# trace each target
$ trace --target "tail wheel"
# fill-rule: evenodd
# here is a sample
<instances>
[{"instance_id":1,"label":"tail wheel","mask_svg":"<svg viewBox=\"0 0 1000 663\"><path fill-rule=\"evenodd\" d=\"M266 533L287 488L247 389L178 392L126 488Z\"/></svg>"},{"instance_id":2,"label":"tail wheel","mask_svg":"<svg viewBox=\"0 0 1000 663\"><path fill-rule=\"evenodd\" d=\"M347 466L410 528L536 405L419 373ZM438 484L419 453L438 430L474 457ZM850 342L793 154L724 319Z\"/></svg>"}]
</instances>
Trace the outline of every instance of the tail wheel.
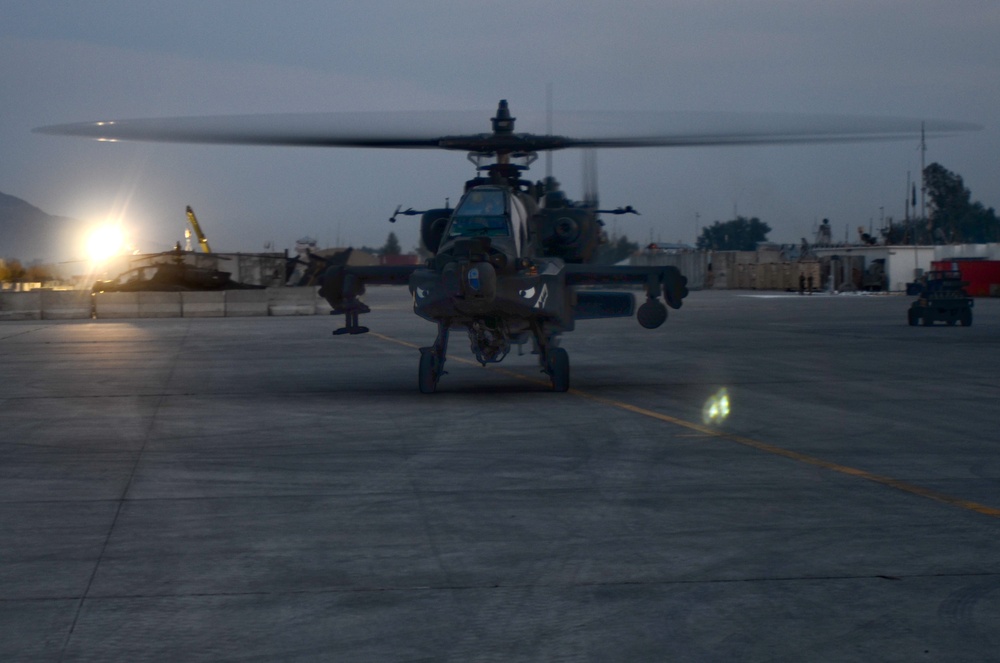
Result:
<instances>
[{"instance_id":1,"label":"tail wheel","mask_svg":"<svg viewBox=\"0 0 1000 663\"><path fill-rule=\"evenodd\" d=\"M569 369L570 371L568 352L562 348L555 348L550 351L550 356L548 362L548 370L551 380L553 392L566 392L569 388Z\"/></svg>"},{"instance_id":2,"label":"tail wheel","mask_svg":"<svg viewBox=\"0 0 1000 663\"><path fill-rule=\"evenodd\" d=\"M918 324L919 318L918 314L912 308L908 312L908 322L910 326L915 326Z\"/></svg>"},{"instance_id":3,"label":"tail wheel","mask_svg":"<svg viewBox=\"0 0 1000 663\"><path fill-rule=\"evenodd\" d=\"M435 358L434 354L430 352L421 352L418 374L418 384L420 392L427 394L435 392L439 376L437 370Z\"/></svg>"},{"instance_id":4,"label":"tail wheel","mask_svg":"<svg viewBox=\"0 0 1000 663\"><path fill-rule=\"evenodd\" d=\"M960 318L960 322L962 326L971 326L972 322L972 310L967 308L962 311Z\"/></svg>"}]
</instances>

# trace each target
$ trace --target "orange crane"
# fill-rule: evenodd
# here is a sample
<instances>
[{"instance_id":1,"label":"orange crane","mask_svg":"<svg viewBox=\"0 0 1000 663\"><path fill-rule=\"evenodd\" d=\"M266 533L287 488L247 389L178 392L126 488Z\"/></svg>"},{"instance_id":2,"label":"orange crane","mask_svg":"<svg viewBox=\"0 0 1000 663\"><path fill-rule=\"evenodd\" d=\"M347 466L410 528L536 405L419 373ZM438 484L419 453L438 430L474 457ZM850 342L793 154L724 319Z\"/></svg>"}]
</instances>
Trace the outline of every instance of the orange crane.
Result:
<instances>
[{"instance_id":1,"label":"orange crane","mask_svg":"<svg viewBox=\"0 0 1000 663\"><path fill-rule=\"evenodd\" d=\"M202 249L206 253L211 253L211 251L207 239L202 231L199 223L191 207L187 205L186 210L187 217L192 227Z\"/></svg>"}]
</instances>

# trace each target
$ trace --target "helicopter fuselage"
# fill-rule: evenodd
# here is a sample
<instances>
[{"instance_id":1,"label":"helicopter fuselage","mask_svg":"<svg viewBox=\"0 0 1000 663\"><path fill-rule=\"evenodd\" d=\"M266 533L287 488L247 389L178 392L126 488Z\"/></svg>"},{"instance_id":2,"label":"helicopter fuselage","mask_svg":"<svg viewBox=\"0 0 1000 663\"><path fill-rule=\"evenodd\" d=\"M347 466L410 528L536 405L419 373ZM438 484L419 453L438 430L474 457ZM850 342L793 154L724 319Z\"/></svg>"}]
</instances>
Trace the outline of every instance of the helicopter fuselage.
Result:
<instances>
[{"instance_id":1,"label":"helicopter fuselage","mask_svg":"<svg viewBox=\"0 0 1000 663\"><path fill-rule=\"evenodd\" d=\"M529 223L537 213L537 205L532 197L503 185L483 185L470 188L453 212L443 232L437 254L425 267L416 269L410 277L409 284L416 315L447 327L463 327L469 330L473 351L482 363L501 360L513 342L522 342L531 331L540 331L548 336L573 329L572 292L565 285L565 263L562 259L538 255L534 249L535 235Z\"/></svg>"}]
</instances>

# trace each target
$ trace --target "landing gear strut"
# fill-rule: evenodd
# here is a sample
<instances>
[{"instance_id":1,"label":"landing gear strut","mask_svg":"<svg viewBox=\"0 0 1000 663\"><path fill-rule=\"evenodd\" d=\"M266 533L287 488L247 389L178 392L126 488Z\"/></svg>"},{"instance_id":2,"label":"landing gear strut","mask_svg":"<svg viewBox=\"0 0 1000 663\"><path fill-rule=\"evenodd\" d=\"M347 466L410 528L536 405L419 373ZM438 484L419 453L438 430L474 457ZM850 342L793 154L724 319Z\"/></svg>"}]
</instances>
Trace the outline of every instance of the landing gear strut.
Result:
<instances>
[{"instance_id":1,"label":"landing gear strut","mask_svg":"<svg viewBox=\"0 0 1000 663\"><path fill-rule=\"evenodd\" d=\"M557 338L555 334L545 334L539 324L533 324L532 329L538 349L540 364L543 372L550 377L553 392L566 392L569 388L569 375L570 369L568 353L565 349L556 346Z\"/></svg>"},{"instance_id":2,"label":"landing gear strut","mask_svg":"<svg viewBox=\"0 0 1000 663\"><path fill-rule=\"evenodd\" d=\"M369 328L359 324L359 316L370 312L370 308L362 301L358 297L364 293L364 284L353 274L344 275L341 267L332 267L327 272L320 294L327 298L332 307L331 315L345 315L345 326L331 332L335 335L368 333Z\"/></svg>"},{"instance_id":3,"label":"landing gear strut","mask_svg":"<svg viewBox=\"0 0 1000 663\"><path fill-rule=\"evenodd\" d=\"M337 309L329 311L332 314L341 314L345 315L345 326L337 329L332 332L333 335L353 334L360 334L369 332L369 327L359 325L359 315L371 311L366 305L358 301L355 308L347 309Z\"/></svg>"},{"instance_id":4,"label":"landing gear strut","mask_svg":"<svg viewBox=\"0 0 1000 663\"><path fill-rule=\"evenodd\" d=\"M566 392L569 388L569 361L568 352L562 348L557 347L550 349L546 372L550 375L553 392Z\"/></svg>"},{"instance_id":5,"label":"landing gear strut","mask_svg":"<svg viewBox=\"0 0 1000 663\"><path fill-rule=\"evenodd\" d=\"M443 369L447 348L449 332L449 327L447 323L439 323L437 337L433 345L429 347L420 348L421 355L418 372L418 384L420 392L425 394L434 393L440 377L447 373Z\"/></svg>"}]
</instances>

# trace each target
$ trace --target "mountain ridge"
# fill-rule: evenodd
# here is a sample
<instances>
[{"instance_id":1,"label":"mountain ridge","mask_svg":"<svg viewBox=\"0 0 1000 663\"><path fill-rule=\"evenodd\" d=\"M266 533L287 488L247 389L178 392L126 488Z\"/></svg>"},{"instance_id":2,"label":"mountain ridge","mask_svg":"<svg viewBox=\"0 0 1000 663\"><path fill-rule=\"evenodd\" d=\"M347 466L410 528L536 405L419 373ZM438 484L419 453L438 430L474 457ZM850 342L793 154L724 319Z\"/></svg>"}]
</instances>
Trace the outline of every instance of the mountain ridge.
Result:
<instances>
[{"instance_id":1,"label":"mountain ridge","mask_svg":"<svg viewBox=\"0 0 1000 663\"><path fill-rule=\"evenodd\" d=\"M71 256L80 224L78 220L71 217L50 215L27 201L7 193L0 192L0 258L9 260L16 259L26 265L31 263L64 260Z\"/></svg>"}]
</instances>

